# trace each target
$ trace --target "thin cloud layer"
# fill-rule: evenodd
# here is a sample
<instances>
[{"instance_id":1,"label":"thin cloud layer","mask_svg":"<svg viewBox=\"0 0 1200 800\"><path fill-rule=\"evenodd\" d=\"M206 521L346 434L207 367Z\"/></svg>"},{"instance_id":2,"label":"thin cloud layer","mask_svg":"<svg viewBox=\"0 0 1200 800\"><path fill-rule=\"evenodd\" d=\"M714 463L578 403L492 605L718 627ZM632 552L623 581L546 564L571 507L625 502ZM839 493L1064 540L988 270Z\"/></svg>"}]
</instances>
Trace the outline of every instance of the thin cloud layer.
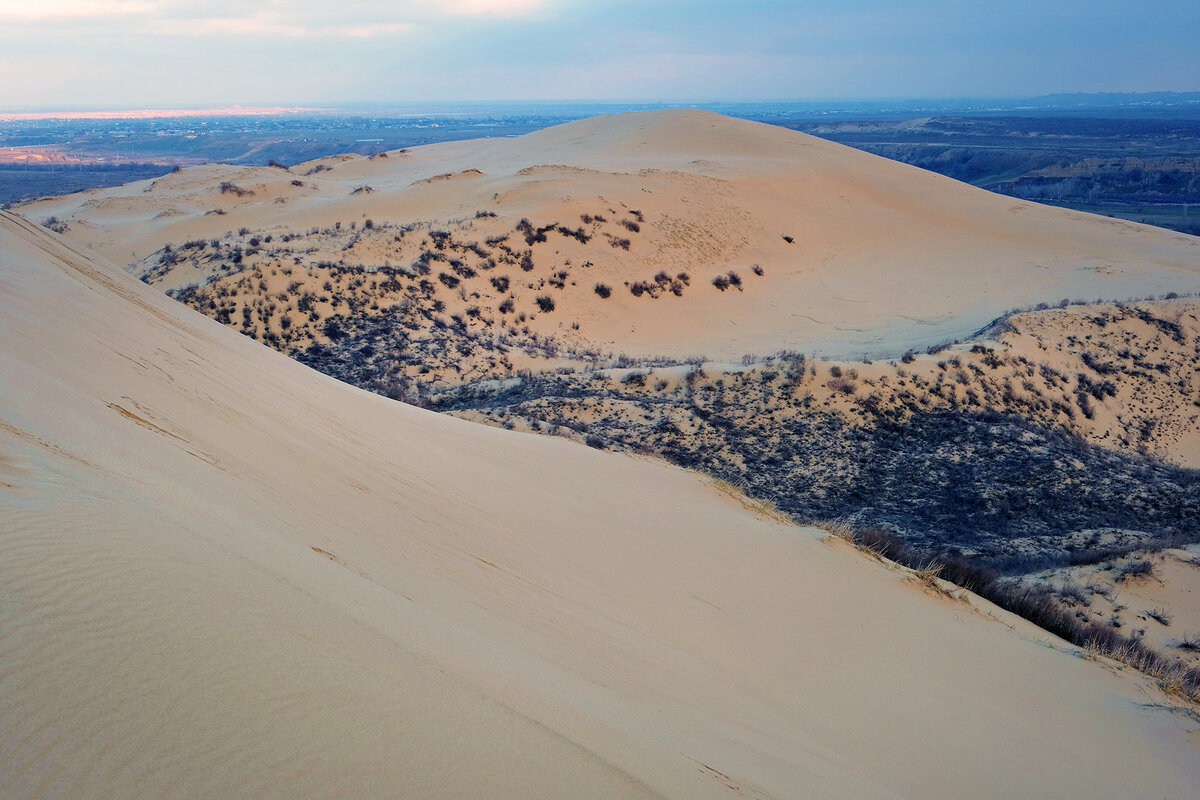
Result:
<instances>
[{"instance_id":1,"label":"thin cloud layer","mask_svg":"<svg viewBox=\"0 0 1200 800\"><path fill-rule=\"evenodd\" d=\"M252 33L269 36L322 35L330 31L352 31L355 36L376 35L408 31L417 23L467 17L516 19L548 9L547 0L410 0L398 2L354 2L335 4L305 0L272 0L253 4L178 0L0 0L0 20L19 23L44 23L55 25L75 21L98 22L119 16L126 25L133 16L156 32L183 35L202 35L226 33Z\"/></svg>"},{"instance_id":2,"label":"thin cloud layer","mask_svg":"<svg viewBox=\"0 0 1200 800\"><path fill-rule=\"evenodd\" d=\"M0 0L0 20L11 21L59 21L68 19L91 18L150 13L163 4L141 0L63 0L55 2L46 2L46 0Z\"/></svg>"},{"instance_id":3,"label":"thin cloud layer","mask_svg":"<svg viewBox=\"0 0 1200 800\"><path fill-rule=\"evenodd\" d=\"M0 83L0 108L54 105L299 104L372 101L481 101L549 99L645 101L1017 96L1076 91L1200 90L1200 21L1190 0L1146 0L1138 15L1112 0L1016 0L970 3L953 0L914 0L901 6L880 0L609 0L605 4L579 0L358 0L263 0L250 4L228 0L0 0L0 57L20 79Z\"/></svg>"}]
</instances>

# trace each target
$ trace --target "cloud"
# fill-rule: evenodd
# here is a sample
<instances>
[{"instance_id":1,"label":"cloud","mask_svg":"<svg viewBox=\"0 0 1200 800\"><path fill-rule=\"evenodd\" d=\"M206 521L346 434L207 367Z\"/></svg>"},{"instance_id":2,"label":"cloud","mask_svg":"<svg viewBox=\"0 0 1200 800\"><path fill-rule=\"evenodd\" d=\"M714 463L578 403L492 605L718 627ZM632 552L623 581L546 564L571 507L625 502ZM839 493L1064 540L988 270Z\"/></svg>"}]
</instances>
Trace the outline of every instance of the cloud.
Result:
<instances>
[{"instance_id":1,"label":"cloud","mask_svg":"<svg viewBox=\"0 0 1200 800\"><path fill-rule=\"evenodd\" d=\"M53 25L75 22L92 24L139 17L149 31L157 34L196 37L215 35L260 35L293 38L304 36L332 35L348 38L367 38L406 33L418 22L431 22L449 17L517 18L541 12L549 6L547 0L401 0L397 2L362 0L333 4L311 0L265 0L252 4L198 0L0 0L0 20Z\"/></svg>"},{"instance_id":2,"label":"cloud","mask_svg":"<svg viewBox=\"0 0 1200 800\"><path fill-rule=\"evenodd\" d=\"M364 39L400 35L410 32L415 26L405 22L387 22L341 25L300 24L266 16L234 17L154 20L147 25L150 33L162 36L195 37L246 36L287 39L334 37L353 39Z\"/></svg>"},{"instance_id":3,"label":"cloud","mask_svg":"<svg viewBox=\"0 0 1200 800\"><path fill-rule=\"evenodd\" d=\"M375 23L360 25L339 26L330 30L332 34L345 38L370 38L403 34L412 31L414 27L411 23L401 22L392 22L390 23Z\"/></svg>"},{"instance_id":4,"label":"cloud","mask_svg":"<svg viewBox=\"0 0 1200 800\"><path fill-rule=\"evenodd\" d=\"M55 0L51 2L44 0L0 0L0 19L29 21L82 19L87 18L98 18L148 13L156 9L159 4L145 0Z\"/></svg>"},{"instance_id":5,"label":"cloud","mask_svg":"<svg viewBox=\"0 0 1200 800\"><path fill-rule=\"evenodd\" d=\"M161 36L205 37L210 36L263 36L283 38L301 38L313 35L312 31L306 27L262 16L239 17L187 18L159 19L151 21L147 26L150 33Z\"/></svg>"},{"instance_id":6,"label":"cloud","mask_svg":"<svg viewBox=\"0 0 1200 800\"><path fill-rule=\"evenodd\" d=\"M512 18L526 16L544 9L548 4L543 0L442 0L440 2L426 3L425 5L459 16L481 16L504 17Z\"/></svg>"}]
</instances>

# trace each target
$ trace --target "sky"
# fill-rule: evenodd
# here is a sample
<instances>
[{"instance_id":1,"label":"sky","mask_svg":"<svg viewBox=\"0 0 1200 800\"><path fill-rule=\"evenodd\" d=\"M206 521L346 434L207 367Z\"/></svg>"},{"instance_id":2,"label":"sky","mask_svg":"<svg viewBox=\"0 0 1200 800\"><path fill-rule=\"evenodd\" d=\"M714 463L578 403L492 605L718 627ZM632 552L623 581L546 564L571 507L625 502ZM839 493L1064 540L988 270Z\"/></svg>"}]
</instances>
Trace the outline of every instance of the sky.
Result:
<instances>
[{"instance_id":1,"label":"sky","mask_svg":"<svg viewBox=\"0 0 1200 800\"><path fill-rule=\"evenodd\" d=\"M1200 91L1200 4L1195 0L1002 0L744 0L740 2L697 0L341 0L0 0L0 111L45 107L122 108L231 105L315 105L338 102L573 100L647 102L1024 97L1061 92Z\"/></svg>"}]
</instances>

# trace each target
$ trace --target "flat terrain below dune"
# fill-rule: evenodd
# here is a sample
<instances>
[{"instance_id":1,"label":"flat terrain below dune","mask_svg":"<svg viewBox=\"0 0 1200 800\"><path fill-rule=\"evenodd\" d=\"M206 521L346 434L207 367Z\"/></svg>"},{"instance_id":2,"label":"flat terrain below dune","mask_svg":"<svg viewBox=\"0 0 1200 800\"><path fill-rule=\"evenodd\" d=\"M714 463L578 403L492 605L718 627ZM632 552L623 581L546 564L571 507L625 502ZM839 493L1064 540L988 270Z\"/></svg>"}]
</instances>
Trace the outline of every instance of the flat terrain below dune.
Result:
<instances>
[{"instance_id":1,"label":"flat terrain below dune","mask_svg":"<svg viewBox=\"0 0 1200 800\"><path fill-rule=\"evenodd\" d=\"M10 214L0 218L0 797L634 797L725 798L1194 797L1200 784L1200 726L1139 677L1098 662L974 598L949 599L844 545L756 514L697 474L557 440L479 426L395 403L330 380L167 299L114 267Z\"/></svg>"},{"instance_id":2,"label":"flat terrain below dune","mask_svg":"<svg viewBox=\"0 0 1200 800\"><path fill-rule=\"evenodd\" d=\"M971 334L1008 309L1069 300L1114 300L1200 290L1200 238L1005 197L918 169L800 133L702 111L670 110L597 117L512 138L445 143L376 155L331 157L283 169L209 164L159 178L25 205L19 213L38 223L50 220L70 239L142 275L162 247L217 240L246 247L238 231L275 240L259 256L286 265L298 256L356 268L406 267L433 246L420 238L322 236L357 225L448 232L483 256L500 254L489 243L507 235L514 259L528 248L531 271L508 270L513 285L496 292L476 264L461 288L475 299L459 303L454 292L435 287L452 314L469 304L491 310L512 296L519 311L535 312L534 295L545 288L560 308L528 322L537 335L559 337L588 348L636 355L727 360L790 349L834 357L889 356ZM691 282L678 293L630 293L637 284L683 273ZM201 281L208 275L176 268L163 289ZM513 227L523 219L544 236L522 242ZM742 281L730 290L713 288L712 280L733 271ZM592 293L597 282L615 288L611 300ZM302 237L285 249L281 237Z\"/></svg>"}]
</instances>

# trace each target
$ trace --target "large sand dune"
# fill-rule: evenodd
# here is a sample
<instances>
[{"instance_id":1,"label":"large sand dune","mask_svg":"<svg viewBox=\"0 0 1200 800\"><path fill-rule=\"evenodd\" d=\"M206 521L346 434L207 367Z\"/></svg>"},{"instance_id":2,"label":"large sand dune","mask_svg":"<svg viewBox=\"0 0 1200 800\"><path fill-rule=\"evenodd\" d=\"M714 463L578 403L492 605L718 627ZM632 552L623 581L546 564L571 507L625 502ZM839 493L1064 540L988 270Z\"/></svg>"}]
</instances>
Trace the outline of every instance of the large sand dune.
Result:
<instances>
[{"instance_id":1,"label":"large sand dune","mask_svg":"<svg viewBox=\"0 0 1200 800\"><path fill-rule=\"evenodd\" d=\"M67 236L121 265L133 264L164 246L245 229L263 233L300 232L341 222L429 223L437 227L484 212L498 214L500 228L526 216L535 224L579 225L580 215L601 214L612 223L633 209L645 220L628 251L611 248L599 234L586 246L562 238L534 248L546 274L569 262L580 288L563 290L571 313L532 323L541 334L562 335L574 321L591 346L630 354L729 359L787 348L838 356L887 355L970 334L1007 309L1066 299L1121 299L1200 289L1200 240L1187 235L1002 197L928 172L788 130L699 111L674 110L597 117L509 139L456 142L392 152L385 157L341 156L298 165L289 170L211 165L117 188L35 203L20 212L38 223L53 216L67 225ZM646 279L659 270L690 273L696 286L683 297L635 298L622 288L605 304L590 293L594 280L621 285ZM740 292L717 292L708 282L731 268L747 277L755 263L766 270L763 279L748 279ZM223 183L247 193L219 191Z\"/></svg>"},{"instance_id":2,"label":"large sand dune","mask_svg":"<svg viewBox=\"0 0 1200 800\"><path fill-rule=\"evenodd\" d=\"M903 575L805 530L757 517L694 474L554 440L487 428L407 407L332 381L189 311L107 264L13 216L0 214L0 776L0 797L25 797L1194 797L1200 780L1196 722L1155 705L1163 699L1141 680L1088 661L1008 614L926 593Z\"/></svg>"}]
</instances>

